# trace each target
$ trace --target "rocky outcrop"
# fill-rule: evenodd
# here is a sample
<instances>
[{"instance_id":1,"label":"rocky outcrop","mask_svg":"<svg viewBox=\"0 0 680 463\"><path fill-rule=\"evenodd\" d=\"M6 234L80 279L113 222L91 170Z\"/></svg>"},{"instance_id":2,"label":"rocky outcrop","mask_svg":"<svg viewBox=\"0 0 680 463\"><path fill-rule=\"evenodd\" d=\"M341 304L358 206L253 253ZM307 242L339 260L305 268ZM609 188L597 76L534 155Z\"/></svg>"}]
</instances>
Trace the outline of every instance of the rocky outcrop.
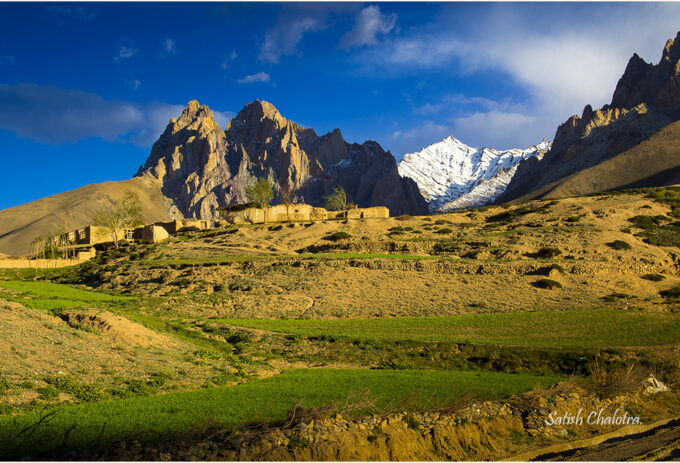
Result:
<instances>
[{"instance_id":1,"label":"rocky outcrop","mask_svg":"<svg viewBox=\"0 0 680 463\"><path fill-rule=\"evenodd\" d=\"M614 92L611 103L595 111L588 104L580 117L574 115L558 127L551 149L539 163L534 159L521 162L516 173L506 190L496 201L501 202L539 198L556 194L556 188L574 174L596 166L634 147L669 124L680 119L680 32L675 40L668 40L658 65L648 64L636 54L632 56ZM620 172L611 172L612 178L599 186L582 178L579 186L561 187L558 191L569 191L573 194L586 194L626 186L615 181ZM640 176L633 183L639 186L660 186L653 180L646 181ZM626 178L635 177L634 173L625 172ZM664 158L660 157L657 162L662 163ZM660 164L656 170L664 170ZM656 162L652 159L645 162Z\"/></svg>"},{"instance_id":2,"label":"rocky outcrop","mask_svg":"<svg viewBox=\"0 0 680 463\"><path fill-rule=\"evenodd\" d=\"M151 177L161 182L163 193L172 200L178 212L188 217L201 218L212 218L217 215L216 208L245 202L244 188L254 177L265 177L274 188L276 202L282 202L287 195L292 201L318 206L323 204L335 185L341 185L346 192L349 200L362 207L387 206L393 214L424 214L428 209L414 182L399 176L396 161L375 142L368 141L361 145L346 143L338 129L322 136L285 119L272 104L264 101L255 101L245 106L228 124L224 132L217 124L210 109L192 100L178 119L171 120L162 136L153 146L150 156L137 175Z\"/></svg>"}]
</instances>

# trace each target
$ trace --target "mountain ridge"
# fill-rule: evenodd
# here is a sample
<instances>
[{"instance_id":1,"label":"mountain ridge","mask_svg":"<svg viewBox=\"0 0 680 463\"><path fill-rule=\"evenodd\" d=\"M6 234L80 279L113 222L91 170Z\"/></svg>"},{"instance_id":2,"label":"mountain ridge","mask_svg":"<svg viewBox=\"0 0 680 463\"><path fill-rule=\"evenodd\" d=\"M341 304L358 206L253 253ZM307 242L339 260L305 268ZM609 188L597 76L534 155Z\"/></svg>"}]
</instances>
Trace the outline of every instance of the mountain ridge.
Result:
<instances>
[{"instance_id":1,"label":"mountain ridge","mask_svg":"<svg viewBox=\"0 0 680 463\"><path fill-rule=\"evenodd\" d=\"M550 143L545 140L526 149L497 150L485 147L481 148L471 147L451 135L439 142L432 144L420 151L406 154L399 164L399 173L404 177L412 178L417 184L424 198L428 201L431 212L442 211L480 206L493 201L505 188L514 174L518 164L524 159L536 157L540 158L550 147Z\"/></svg>"},{"instance_id":2,"label":"mountain ridge","mask_svg":"<svg viewBox=\"0 0 680 463\"><path fill-rule=\"evenodd\" d=\"M680 118L680 31L675 39L668 40L657 64L648 64L636 54L631 57L614 91L611 103L594 111L590 105L585 106L581 116L574 115L558 127L550 150L540 162L531 160L520 163L517 172L504 193L497 198L497 202L520 201L545 197L548 193L552 195L559 191L570 191L574 194L588 194L600 191L603 186L595 187L593 182L584 181L581 174L580 188L574 185L555 190L558 184L566 182L579 172L584 172L631 149ZM607 179L606 189L624 188L625 183L617 182L615 175ZM638 178L634 183L643 186L664 186ZM646 162L663 163L665 158L648 157ZM660 164L655 170L664 170ZM627 172L625 178L631 179Z\"/></svg>"},{"instance_id":3,"label":"mountain ridge","mask_svg":"<svg viewBox=\"0 0 680 463\"><path fill-rule=\"evenodd\" d=\"M414 181L400 178L395 158L375 141L367 141L362 144L345 142L339 128L319 137L313 129L305 128L284 118L270 102L256 100L246 105L227 125L224 131L220 129L208 107L192 100L179 118L171 120L163 134L153 146L147 162L137 171L137 176L149 176L160 182L163 193L173 201L176 212L188 217L212 218L217 216L217 208L245 201L244 187L255 177L264 177L273 186L275 201L282 202L286 195L297 201L320 206L336 184L342 186L350 200L361 206L386 206L395 214L422 214L427 212L427 206Z\"/></svg>"}]
</instances>

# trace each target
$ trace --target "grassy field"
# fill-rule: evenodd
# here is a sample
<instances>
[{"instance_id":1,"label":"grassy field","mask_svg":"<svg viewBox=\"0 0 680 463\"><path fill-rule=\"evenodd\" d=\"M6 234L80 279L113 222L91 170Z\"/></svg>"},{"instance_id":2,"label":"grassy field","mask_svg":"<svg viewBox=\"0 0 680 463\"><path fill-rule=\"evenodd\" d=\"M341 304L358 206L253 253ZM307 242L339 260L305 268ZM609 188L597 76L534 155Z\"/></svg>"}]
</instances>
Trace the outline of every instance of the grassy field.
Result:
<instances>
[{"instance_id":1,"label":"grassy field","mask_svg":"<svg viewBox=\"0 0 680 463\"><path fill-rule=\"evenodd\" d=\"M78 307L116 305L128 302L134 302L136 298L121 296L110 295L100 292L78 289L67 285L40 281L0 281L0 287L11 291L4 293L0 292L0 298L18 302L27 307L40 310L57 311L64 309ZM19 293L19 295L12 294Z\"/></svg>"},{"instance_id":2,"label":"grassy field","mask_svg":"<svg viewBox=\"0 0 680 463\"><path fill-rule=\"evenodd\" d=\"M680 314L639 312L628 310L614 310L594 309L584 310L506 313L449 316L319 320L261 319L227 319L218 321L228 325L307 336L328 336L342 338L399 341L413 340L428 341L464 342L537 347L609 347L666 345L680 342Z\"/></svg>"},{"instance_id":3,"label":"grassy field","mask_svg":"<svg viewBox=\"0 0 680 463\"><path fill-rule=\"evenodd\" d=\"M562 378L554 375L538 376L522 374L416 370L404 371L382 370L359 370L307 369L288 371L274 377L231 387L171 393L159 396L128 398L114 401L56 407L55 412L32 436L21 453L22 456L37 455L62 443L64 430L75 426L69 436L65 450L84 448L96 441L101 432L103 441L128 437L146 441L182 433L212 421L216 427L228 427L257 422L281 422L296 404L310 407L346 401L353 393L376 399L378 410L419 410L451 407L463 393L471 393L479 399L507 396L539 386L545 386ZM46 412L25 414L15 417L0 417L0 451L17 431L37 421Z\"/></svg>"}]
</instances>

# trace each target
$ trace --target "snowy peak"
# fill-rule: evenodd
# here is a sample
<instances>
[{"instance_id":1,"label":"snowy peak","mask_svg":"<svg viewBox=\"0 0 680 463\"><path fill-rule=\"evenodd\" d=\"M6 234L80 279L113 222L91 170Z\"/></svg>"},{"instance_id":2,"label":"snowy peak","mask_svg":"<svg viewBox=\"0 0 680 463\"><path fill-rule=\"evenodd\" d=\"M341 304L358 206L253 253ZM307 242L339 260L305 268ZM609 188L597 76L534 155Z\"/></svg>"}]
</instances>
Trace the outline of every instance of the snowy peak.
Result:
<instances>
[{"instance_id":1,"label":"snowy peak","mask_svg":"<svg viewBox=\"0 0 680 463\"><path fill-rule=\"evenodd\" d=\"M440 142L433 144L419 152L406 154L399 164L398 169L401 176L413 179L418 186L422 195L428 201L431 212L479 206L491 202L503 192L517 169L517 164L524 159L542 155L550 149L551 144L544 139L541 143L524 149L497 150L489 148L478 148L469 146L453 136L449 136Z\"/></svg>"}]
</instances>

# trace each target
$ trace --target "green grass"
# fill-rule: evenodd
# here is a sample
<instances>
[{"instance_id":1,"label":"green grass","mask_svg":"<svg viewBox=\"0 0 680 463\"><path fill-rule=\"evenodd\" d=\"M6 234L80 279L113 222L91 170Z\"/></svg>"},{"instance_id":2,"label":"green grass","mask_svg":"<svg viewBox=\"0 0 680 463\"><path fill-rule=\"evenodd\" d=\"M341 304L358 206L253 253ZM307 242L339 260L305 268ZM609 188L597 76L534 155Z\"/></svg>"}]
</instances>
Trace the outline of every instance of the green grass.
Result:
<instances>
[{"instance_id":1,"label":"green grass","mask_svg":"<svg viewBox=\"0 0 680 463\"><path fill-rule=\"evenodd\" d=\"M253 422L281 422L294 405L300 403L305 406L319 406L337 401L344 402L350 393L361 393L368 391L369 397L378 398L377 406L385 412L395 408L416 410L451 406L463 392L473 392L478 399L502 397L528 390L537 385L545 386L563 378L556 375L537 376L524 374L418 370L401 371L389 370L358 370L307 369L288 371L273 377L236 386L170 393L160 396L138 397L110 401L58 407L54 416L30 438L36 443L28 446L19 456L39 456L41 452L61 445L63 431L74 425L63 451L87 447L95 442L103 428L102 442L132 436L138 440L149 441L182 433L213 420L216 427L231 427ZM36 412L14 417L0 417L0 447L17 430L37 421L40 415ZM47 435L46 442L37 443Z\"/></svg>"},{"instance_id":2,"label":"green grass","mask_svg":"<svg viewBox=\"0 0 680 463\"><path fill-rule=\"evenodd\" d=\"M0 297L18 302L27 307L40 310L55 311L60 311L64 309L77 307L118 304L137 300L131 297L116 296L94 291L78 289L67 285L40 281L13 281L0 281L0 287L18 292L20 296L11 296L6 293L0 293Z\"/></svg>"},{"instance_id":3,"label":"green grass","mask_svg":"<svg viewBox=\"0 0 680 463\"><path fill-rule=\"evenodd\" d=\"M518 346L545 347L577 347L581 348L598 347L664 345L680 342L680 315L665 313L652 313L623 310L583 310L503 313L450 316L320 320L262 319L225 319L220 322L230 325L307 336L329 336L360 340L464 342Z\"/></svg>"},{"instance_id":4,"label":"green grass","mask_svg":"<svg viewBox=\"0 0 680 463\"><path fill-rule=\"evenodd\" d=\"M39 297L45 299L64 299L91 302L99 301L114 302L130 299L123 296L117 296L109 295L104 293L74 288L68 285L37 281L0 281L0 287Z\"/></svg>"}]
</instances>

